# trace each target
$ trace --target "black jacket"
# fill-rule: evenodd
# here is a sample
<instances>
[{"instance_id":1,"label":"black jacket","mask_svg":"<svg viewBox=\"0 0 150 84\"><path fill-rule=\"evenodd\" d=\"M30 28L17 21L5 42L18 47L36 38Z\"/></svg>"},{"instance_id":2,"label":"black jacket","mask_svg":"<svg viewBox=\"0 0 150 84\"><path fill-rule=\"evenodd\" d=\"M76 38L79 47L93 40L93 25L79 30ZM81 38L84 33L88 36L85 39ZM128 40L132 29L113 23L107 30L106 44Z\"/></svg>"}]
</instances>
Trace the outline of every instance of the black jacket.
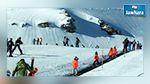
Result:
<instances>
[{"instance_id":1,"label":"black jacket","mask_svg":"<svg viewBox=\"0 0 150 84\"><path fill-rule=\"evenodd\" d=\"M14 42L11 40L9 41L8 42L8 47L14 46Z\"/></svg>"},{"instance_id":2,"label":"black jacket","mask_svg":"<svg viewBox=\"0 0 150 84\"><path fill-rule=\"evenodd\" d=\"M24 43L20 40L22 39L17 39L15 43L17 45L18 44L19 45Z\"/></svg>"}]
</instances>

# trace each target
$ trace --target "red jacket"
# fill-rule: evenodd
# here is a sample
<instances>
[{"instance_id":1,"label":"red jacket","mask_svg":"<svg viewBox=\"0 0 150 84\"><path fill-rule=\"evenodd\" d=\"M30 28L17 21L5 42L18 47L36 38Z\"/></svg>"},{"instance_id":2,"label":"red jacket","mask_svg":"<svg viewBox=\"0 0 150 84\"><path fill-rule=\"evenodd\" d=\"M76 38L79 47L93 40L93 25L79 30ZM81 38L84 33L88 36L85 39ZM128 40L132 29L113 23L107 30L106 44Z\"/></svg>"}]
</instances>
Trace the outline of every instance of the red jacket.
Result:
<instances>
[{"instance_id":1,"label":"red jacket","mask_svg":"<svg viewBox=\"0 0 150 84\"><path fill-rule=\"evenodd\" d=\"M113 48L113 56L116 56L117 52L117 49L115 48Z\"/></svg>"},{"instance_id":2,"label":"red jacket","mask_svg":"<svg viewBox=\"0 0 150 84\"><path fill-rule=\"evenodd\" d=\"M95 54L94 59L94 61L99 59L99 58L98 54Z\"/></svg>"},{"instance_id":3,"label":"red jacket","mask_svg":"<svg viewBox=\"0 0 150 84\"><path fill-rule=\"evenodd\" d=\"M78 60L75 60L75 58L72 62L72 67L73 69L77 69L78 67Z\"/></svg>"},{"instance_id":4,"label":"red jacket","mask_svg":"<svg viewBox=\"0 0 150 84\"><path fill-rule=\"evenodd\" d=\"M113 49L110 49L108 54L109 56L113 56Z\"/></svg>"}]
</instances>

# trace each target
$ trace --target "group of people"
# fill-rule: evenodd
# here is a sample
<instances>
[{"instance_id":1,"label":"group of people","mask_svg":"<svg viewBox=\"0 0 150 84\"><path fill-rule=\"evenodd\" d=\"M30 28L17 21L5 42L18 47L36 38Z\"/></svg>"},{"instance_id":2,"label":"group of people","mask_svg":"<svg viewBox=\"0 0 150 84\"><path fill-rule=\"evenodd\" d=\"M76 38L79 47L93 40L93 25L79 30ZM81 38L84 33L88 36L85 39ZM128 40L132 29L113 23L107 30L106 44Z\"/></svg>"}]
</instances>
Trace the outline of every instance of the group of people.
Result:
<instances>
[{"instance_id":1,"label":"group of people","mask_svg":"<svg viewBox=\"0 0 150 84\"><path fill-rule=\"evenodd\" d=\"M65 46L69 46L69 42L69 38L66 36L64 36L63 45ZM76 38L75 47L79 47L79 43L81 43L82 47L85 47L81 42L79 38L77 36ZM72 48L73 46L73 44L70 45Z\"/></svg>"},{"instance_id":2,"label":"group of people","mask_svg":"<svg viewBox=\"0 0 150 84\"><path fill-rule=\"evenodd\" d=\"M17 64L17 65L14 71L13 72L12 76L34 76L34 75L37 71L39 69L35 68L31 68L31 66L30 66L26 63L24 59L21 59ZM138 40L137 43L134 39L132 42L127 39L129 38L126 38L123 42L123 53L127 53L125 52L137 49L141 49L142 47L141 42L140 44ZM13 42L11 37L10 40L9 39L7 46L8 44L8 48L7 51L10 51L10 55L11 57L13 52L16 48L17 46L18 48L19 49L21 54L23 54L21 49L20 46L20 45L24 43L21 41L21 37L20 37L16 40L15 45ZM72 64L73 74L75 76L79 75L78 74L79 58L76 56L75 56L72 61L71 66ZM96 51L93 57L93 66L96 66L102 64L104 59L106 58L103 59L103 57L101 57L102 59L100 62L100 56L97 51ZM117 49L115 45L112 49L111 47L106 57L109 57L106 59L111 60L115 58L116 58L117 54ZM69 46L68 42L69 40L69 38L65 36L64 39L63 44L64 42L64 46ZM79 47L80 40L77 37L76 40L76 47ZM16 46L13 48L12 50L12 46Z\"/></svg>"},{"instance_id":3,"label":"group of people","mask_svg":"<svg viewBox=\"0 0 150 84\"><path fill-rule=\"evenodd\" d=\"M33 41L33 45L42 45L43 43L43 38L41 36L40 38L38 37L36 38L34 38ZM70 44L69 46L69 41L70 39L66 36L64 36L63 42L63 46L67 46L74 47L73 44ZM75 47L79 47L80 42L83 48L84 47L85 47L81 42L79 38L77 36L76 38ZM58 43L55 44L58 46ZM48 43L45 44L48 45Z\"/></svg>"},{"instance_id":4,"label":"group of people","mask_svg":"<svg viewBox=\"0 0 150 84\"><path fill-rule=\"evenodd\" d=\"M129 39L127 37L123 42L123 46L124 44L123 48L123 52L126 53L128 51L134 50L137 49L142 49L142 44L138 41L136 42L135 40L131 41L127 40Z\"/></svg>"},{"instance_id":5,"label":"group of people","mask_svg":"<svg viewBox=\"0 0 150 84\"><path fill-rule=\"evenodd\" d=\"M77 76L78 73L78 70L77 69L78 69L78 60L80 59L76 55L72 61L73 74L74 76ZM108 55L107 55L109 57L108 60L111 60L114 59L116 56L117 55L117 48L116 47L110 48L109 52L108 52ZM103 59L102 59L102 61L100 61L100 56L97 51L95 52L94 57L93 59L95 60L93 61L93 66L97 66L97 65L100 65L101 63L103 63ZM103 57L102 58L103 58Z\"/></svg>"},{"instance_id":6,"label":"group of people","mask_svg":"<svg viewBox=\"0 0 150 84\"><path fill-rule=\"evenodd\" d=\"M29 76L34 76L35 74L38 70L38 68L36 67L32 68L34 67L32 67L27 63L26 63L24 59L21 59L17 64L17 65L12 74L12 76L18 77ZM8 74L9 77L11 73L9 71L10 74Z\"/></svg>"},{"instance_id":7,"label":"group of people","mask_svg":"<svg viewBox=\"0 0 150 84\"><path fill-rule=\"evenodd\" d=\"M142 46L140 42L138 41L136 42L135 40L131 42L132 41L127 40L129 39L127 37L123 42L123 51L125 54L128 50L129 51L137 49L142 49ZM110 49L107 56L105 57L108 57L108 60L112 60L112 59L116 58L117 53L117 49L115 45L112 49L111 47ZM80 59L76 56L75 56L72 62L73 74L75 76L77 76L78 72L77 67L78 69L78 59ZM102 61L98 61L100 60L100 54L99 56L97 51L96 50L94 57L93 66L100 65L102 62L103 64L103 58Z\"/></svg>"},{"instance_id":8,"label":"group of people","mask_svg":"<svg viewBox=\"0 0 150 84\"><path fill-rule=\"evenodd\" d=\"M20 52L20 55L24 54L23 53L21 49L20 45L24 43L22 41L20 36L15 42L16 43L14 43L12 38L8 39L10 40L7 39L7 52L9 52L9 57L14 57L12 56L13 52L16 50L17 46ZM14 46L14 47L13 48L13 46Z\"/></svg>"},{"instance_id":9,"label":"group of people","mask_svg":"<svg viewBox=\"0 0 150 84\"><path fill-rule=\"evenodd\" d=\"M33 41L33 45L42 45L43 39L41 36L40 38L38 37L36 38L34 38Z\"/></svg>"}]
</instances>

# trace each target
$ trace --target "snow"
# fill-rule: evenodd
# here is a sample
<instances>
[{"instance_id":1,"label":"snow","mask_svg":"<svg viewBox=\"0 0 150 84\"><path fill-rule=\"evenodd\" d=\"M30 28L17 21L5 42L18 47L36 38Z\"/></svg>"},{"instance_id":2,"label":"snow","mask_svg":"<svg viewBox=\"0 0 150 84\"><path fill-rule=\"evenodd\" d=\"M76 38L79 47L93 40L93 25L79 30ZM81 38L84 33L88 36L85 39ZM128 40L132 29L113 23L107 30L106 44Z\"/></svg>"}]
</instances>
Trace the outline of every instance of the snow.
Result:
<instances>
[{"instance_id":1,"label":"snow","mask_svg":"<svg viewBox=\"0 0 150 84\"><path fill-rule=\"evenodd\" d=\"M71 65L71 63L74 57L77 56L79 57L79 65L80 63L79 69L81 69L87 66L91 63L93 62L93 58L95 51L98 51L101 56L102 52L102 50L101 49L83 48L75 48L67 47L53 46L49 46L43 45L45 46L27 45L29 46L22 46L23 52L24 50L25 55L18 56L19 52L16 50L14 54L15 57L11 58L7 58L8 68L12 72L17 62L22 58L23 58L27 61L26 62L30 64L31 58L34 57L35 57L35 67L38 67L39 70L37 74L39 76L54 76L61 75L61 76L72 72ZM107 55L108 49L104 49L103 52L103 54Z\"/></svg>"},{"instance_id":2,"label":"snow","mask_svg":"<svg viewBox=\"0 0 150 84\"><path fill-rule=\"evenodd\" d=\"M67 17L69 20L69 17L65 15L64 11L65 9L51 8L42 8L38 9L34 8L29 9L27 8L24 9L18 8L14 9L8 9L7 16L8 14L8 38L14 38L14 40L21 36L24 43L25 45L32 44L32 42L33 38L42 37L45 45L47 43L53 45L54 45L57 43L60 45L62 45L62 41L64 36L68 36L70 40L70 44L74 44L75 42L75 37L79 37L79 38L83 44L85 44L86 47L94 47L97 45L98 45L102 48L108 48L108 45L112 47L113 45L114 47L114 41L109 41L109 39L113 39L115 40L120 39L120 41L127 37L132 38L128 36L109 36L106 32L102 31L101 30L99 26L97 24L97 19L99 18L109 23L110 23L111 20L111 24L117 25L119 27L114 27L122 30L123 31L124 29L131 33L131 34L135 36L136 37L131 39L134 39L142 38L142 33L140 33L140 32L142 28L139 22L142 19L132 18L127 18L127 21L125 16L120 14L121 11L117 10L113 11L112 9L112 12L114 12L114 15L109 15L109 11L97 10L98 9L93 10L89 9L66 9L68 12L75 20L75 24L77 28L76 32L74 33L69 33L61 30L60 25L64 23L67 23ZM37 24L43 22L45 22L48 21L56 25L58 27L54 28L45 28L45 29L37 27ZM15 22L19 24L28 23L32 25L33 26L23 28L20 26L15 26L9 25L13 22ZM139 34L139 36L135 34L135 33ZM118 18L118 14L120 15ZM105 16L109 16L109 17L107 17ZM110 17L110 16L114 16L112 17ZM103 44L106 43L106 45ZM117 46L120 47L120 45ZM116 20L117 19L118 19L120 20ZM13 33L16 32L18 33ZM117 37L119 38L114 38ZM139 40L142 41L141 39ZM135 21L136 19L136 23ZM138 32L137 30L138 28Z\"/></svg>"},{"instance_id":3,"label":"snow","mask_svg":"<svg viewBox=\"0 0 150 84\"><path fill-rule=\"evenodd\" d=\"M35 56L35 67L38 67L39 70L36 76L62 76L64 75L72 72L71 66L71 62L75 55L79 57L79 69L81 69L87 66L93 62L93 56L96 50L97 52L98 50L99 55L102 55L102 50L103 52L103 56L107 54L109 49L112 47L116 46L119 51L121 51L123 47L122 41L127 37L132 41L135 39L139 41L143 44L143 40L142 36L143 34L141 22L142 22L143 18L136 18L132 17L130 18L123 15L121 9L111 10L109 8L109 11L105 9L73 9L69 8L65 9L59 8L8 8L7 11L8 25L7 23L8 29L8 38L13 38L14 42L17 38L21 36L24 44L20 46L22 48L25 55L19 55L19 53L17 49L14 53L14 57L12 58L8 57L7 60L7 64L8 64L7 68L11 71L13 71L15 67L17 62L22 58L23 58L27 61L26 62L30 64L31 58ZM123 35L109 35L105 32L101 30L97 23L99 19L103 20L112 26L116 29L120 30L125 34ZM75 25L77 29L75 33L70 33L63 30L59 27L63 24L66 24L68 19L72 18L76 19L75 20ZM64 36L66 36L70 39L69 41L69 45L73 44L75 47L75 38L77 37L81 40L80 48L70 47L65 47L63 46L63 42ZM49 22L55 25L57 26L42 28L36 26L40 23L44 22ZM38 37L42 37L43 39L43 45L33 45L33 39ZM26 23L28 23L32 26L22 27L23 26L21 25ZM120 75L118 70L118 73L114 71L115 73L111 75L121 76ZM97 45L101 48L97 49L95 49L96 45ZM10 25L13 23L17 23L19 25ZM81 47L82 43L83 45L84 43L85 48ZM65 15L69 14L71 17L69 17ZM136 56L136 52L132 54L134 55L135 54ZM58 46L55 46L57 42ZM131 59L126 59L129 60Z\"/></svg>"},{"instance_id":4,"label":"snow","mask_svg":"<svg viewBox=\"0 0 150 84\"><path fill-rule=\"evenodd\" d=\"M82 75L83 76L139 76L139 75L144 73L143 70L143 51L141 50L137 50L132 52L131 52L121 56L121 57L118 58L110 62L105 64L102 66L97 68Z\"/></svg>"}]
</instances>

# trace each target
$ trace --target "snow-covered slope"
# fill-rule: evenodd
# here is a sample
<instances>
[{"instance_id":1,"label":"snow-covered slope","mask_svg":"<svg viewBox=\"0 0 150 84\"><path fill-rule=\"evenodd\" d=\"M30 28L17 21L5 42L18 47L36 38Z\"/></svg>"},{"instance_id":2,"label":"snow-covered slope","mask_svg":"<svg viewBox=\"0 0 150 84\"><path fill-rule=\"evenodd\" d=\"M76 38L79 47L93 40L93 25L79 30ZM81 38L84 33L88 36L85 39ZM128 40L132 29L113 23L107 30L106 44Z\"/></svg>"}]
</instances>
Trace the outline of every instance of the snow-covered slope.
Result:
<instances>
[{"instance_id":1,"label":"snow-covered slope","mask_svg":"<svg viewBox=\"0 0 150 84\"><path fill-rule=\"evenodd\" d=\"M137 50L132 52L131 52L124 55L108 63L104 64L104 65L93 70L82 75L83 76L139 76L143 74L144 73L143 70L143 51L141 50Z\"/></svg>"},{"instance_id":2,"label":"snow-covered slope","mask_svg":"<svg viewBox=\"0 0 150 84\"><path fill-rule=\"evenodd\" d=\"M42 8L38 9L34 8L28 9L29 8L23 9L19 8L13 9L13 8L7 10L8 20L8 38L14 38L14 40L20 36L21 36L24 43L26 45L32 44L33 39L38 37L42 37L43 39L43 44L49 43L48 44L54 45L57 43L60 45L62 45L63 38L64 36L68 36L70 40L69 42L70 46L71 44L75 45L75 39L77 36L86 47L94 47L98 45L102 48L104 48L116 45L121 45L121 41L120 44L113 44L117 42L109 41L111 40L118 40L117 36L111 36L109 35L105 32L101 30L97 23L98 18L102 19L110 24L115 28L120 30L124 33L132 36L132 35L138 38L143 36L142 27L140 23L142 19L143 18L132 18L126 17L122 14L122 10L117 9L115 10L94 9L67 9L47 8ZM60 28L60 24L67 23L67 18L70 18L66 15L65 11L67 11L75 20L75 24L77 28L76 32L74 33L69 33L64 31ZM50 22L56 25L55 27L44 28L40 28L36 25L39 23L44 22L46 21ZM21 25L25 23L28 23L32 26L24 27L22 29ZM123 36L119 35L120 41L126 37L127 36ZM18 24L17 26L13 25L15 26L10 25L14 22ZM142 41L141 38L140 41Z\"/></svg>"},{"instance_id":3,"label":"snow-covered slope","mask_svg":"<svg viewBox=\"0 0 150 84\"><path fill-rule=\"evenodd\" d=\"M23 58L28 62L26 63L30 63L32 57L35 57L35 67L38 67L39 70L36 76L61 76L72 72L71 66L71 62L75 55L79 57L79 69L83 68L87 66L93 62L93 56L96 50L97 52L98 50L99 55L105 55L107 54L109 49L112 47L116 46L119 51L121 51L123 47L122 41L127 37L132 41L135 39L139 41L143 44L143 41L142 34L143 36L142 27L143 18L137 17L127 17L122 14L122 10L120 9L75 9L49 8L11 8L7 10L8 28L8 38L13 38L13 42L14 41L19 37L21 36L24 44L21 47L25 55L18 55L19 53L17 49L13 54L15 56L12 58L7 58L8 69L12 72L15 67L17 62L22 58ZM98 19L102 19L103 20L109 24L114 28L121 31L125 35L109 35L105 32L101 30L97 23ZM65 15L67 15L65 11L67 11L69 15L75 19L76 32L72 33L67 32L61 29L60 25L67 23L67 21L70 17ZM64 47L63 44L63 40L64 36L66 36L70 39L69 41L69 45L73 44L74 46L75 44L76 37L77 37L81 40L80 48L70 47ZM33 39L38 37L42 37L43 39L43 45L33 45ZM43 22L49 22L53 24L53 25L49 27L43 28L38 27L37 25ZM26 23L30 24L30 25L23 27L21 26ZM96 45L99 45L100 49L95 49ZM82 44L84 44L85 48L81 47ZM121 75L117 73L116 73L116 76ZM135 51L133 55L134 58L134 54L137 55ZM13 26L12 23L17 23ZM128 59L127 57L127 60L131 60L130 58ZM57 42L58 46L55 45ZM132 37L134 36L135 38ZM103 49L103 54L102 52Z\"/></svg>"},{"instance_id":4,"label":"snow-covered slope","mask_svg":"<svg viewBox=\"0 0 150 84\"><path fill-rule=\"evenodd\" d=\"M102 55L102 51L101 49L87 48L76 48L68 47L52 46L44 45L42 46L30 45L28 46L22 46L23 52L24 50L25 55L18 56L20 55L17 54L19 54L18 50L16 50L13 58L7 58L7 64L8 64L7 68L11 71L13 71L15 67L17 62L22 58L23 58L27 61L26 62L30 64L32 56L33 57L35 58L35 63L34 67L38 67L39 70L36 76L61 76L67 74L72 73L72 69L71 64L72 61L75 56L78 56L79 60L79 69L81 69L87 66L93 62L93 57L96 50L99 54L100 55ZM108 49L103 49L103 55L106 55L108 51Z\"/></svg>"},{"instance_id":5,"label":"snow-covered slope","mask_svg":"<svg viewBox=\"0 0 150 84\"><path fill-rule=\"evenodd\" d=\"M144 17L130 17L123 15L123 9L109 9L111 8L106 9L100 8L102 9L93 9L95 8L88 9L84 8L82 9L72 9L72 10L70 9L71 12L77 16L92 23L98 24L97 20L99 19L103 20L108 23L108 24L116 29L121 30L123 34L124 33L126 35L128 35L132 36L132 35L136 37L139 36L143 36L143 32L142 28L143 30L142 26L144 26L141 24L144 24Z\"/></svg>"}]
</instances>

